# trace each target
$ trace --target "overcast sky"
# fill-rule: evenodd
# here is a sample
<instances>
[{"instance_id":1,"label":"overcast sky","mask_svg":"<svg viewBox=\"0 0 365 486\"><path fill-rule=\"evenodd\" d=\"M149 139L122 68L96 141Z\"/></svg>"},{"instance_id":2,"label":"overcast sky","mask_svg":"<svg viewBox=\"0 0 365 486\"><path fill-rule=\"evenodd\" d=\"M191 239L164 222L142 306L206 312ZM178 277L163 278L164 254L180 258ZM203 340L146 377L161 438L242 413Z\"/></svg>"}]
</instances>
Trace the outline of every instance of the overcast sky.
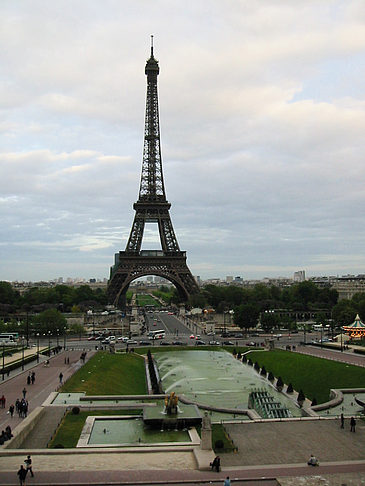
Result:
<instances>
[{"instance_id":1,"label":"overcast sky","mask_svg":"<svg viewBox=\"0 0 365 486\"><path fill-rule=\"evenodd\" d=\"M150 34L154 34L154 52L161 69L158 77L162 155L166 193L171 206L170 215L181 249L187 252L189 267L194 275L209 278L241 275L244 279L292 275L294 271L304 269L308 275L365 274L365 164L365 2L361 0L186 0L57 0L2 0L0 6L0 280L46 280L58 277L108 278L115 252L125 249L134 216L133 204L138 198L143 145L146 88L145 64L150 52ZM156 248L157 227L146 227L143 249Z\"/></svg>"}]
</instances>

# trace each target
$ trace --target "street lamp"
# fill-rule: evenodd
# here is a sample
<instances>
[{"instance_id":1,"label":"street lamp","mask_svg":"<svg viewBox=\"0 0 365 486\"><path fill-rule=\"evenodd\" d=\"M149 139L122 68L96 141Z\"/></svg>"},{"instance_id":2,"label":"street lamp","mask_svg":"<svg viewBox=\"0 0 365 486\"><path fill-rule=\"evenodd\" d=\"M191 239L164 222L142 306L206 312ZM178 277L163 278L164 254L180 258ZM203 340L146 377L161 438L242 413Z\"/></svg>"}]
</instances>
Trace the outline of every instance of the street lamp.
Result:
<instances>
[{"instance_id":1,"label":"street lamp","mask_svg":"<svg viewBox=\"0 0 365 486\"><path fill-rule=\"evenodd\" d=\"M24 371L24 336L22 336L21 340L22 338L22 371Z\"/></svg>"},{"instance_id":2,"label":"street lamp","mask_svg":"<svg viewBox=\"0 0 365 486\"><path fill-rule=\"evenodd\" d=\"M64 352L66 349L66 327L64 327Z\"/></svg>"},{"instance_id":3,"label":"street lamp","mask_svg":"<svg viewBox=\"0 0 365 486\"><path fill-rule=\"evenodd\" d=\"M59 345L59 329L57 329L57 349Z\"/></svg>"},{"instance_id":4,"label":"street lamp","mask_svg":"<svg viewBox=\"0 0 365 486\"><path fill-rule=\"evenodd\" d=\"M48 350L48 354L50 358L51 352L51 342L50 338L51 334L51 331L48 331L48 345L49 343Z\"/></svg>"},{"instance_id":5,"label":"street lamp","mask_svg":"<svg viewBox=\"0 0 365 486\"><path fill-rule=\"evenodd\" d=\"M322 322L321 329L321 348L323 348L323 324Z\"/></svg>"},{"instance_id":6,"label":"street lamp","mask_svg":"<svg viewBox=\"0 0 365 486\"><path fill-rule=\"evenodd\" d=\"M36 334L37 338L37 363L39 363L39 335L40 337L39 333Z\"/></svg>"},{"instance_id":7,"label":"street lamp","mask_svg":"<svg viewBox=\"0 0 365 486\"><path fill-rule=\"evenodd\" d=\"M343 329L341 325L340 329L340 333L341 345L341 352L343 352Z\"/></svg>"},{"instance_id":8,"label":"street lamp","mask_svg":"<svg viewBox=\"0 0 365 486\"><path fill-rule=\"evenodd\" d=\"M4 382L5 368L5 344L3 341L3 345L2 360L2 379Z\"/></svg>"}]
</instances>

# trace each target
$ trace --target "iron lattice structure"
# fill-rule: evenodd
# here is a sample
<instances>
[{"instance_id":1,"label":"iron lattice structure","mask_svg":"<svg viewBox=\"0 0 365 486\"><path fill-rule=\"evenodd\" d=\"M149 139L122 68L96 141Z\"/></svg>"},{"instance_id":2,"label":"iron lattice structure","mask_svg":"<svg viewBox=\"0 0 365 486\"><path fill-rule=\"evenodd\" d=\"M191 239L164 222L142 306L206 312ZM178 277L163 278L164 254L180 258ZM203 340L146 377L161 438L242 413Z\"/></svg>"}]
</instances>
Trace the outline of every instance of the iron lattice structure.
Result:
<instances>
[{"instance_id":1,"label":"iron lattice structure","mask_svg":"<svg viewBox=\"0 0 365 486\"><path fill-rule=\"evenodd\" d=\"M158 62L154 57L152 44L151 49L151 55L146 64L145 71L147 78L147 89L143 157L141 177L138 201L134 205L135 215L129 238L125 250L115 254L115 260L114 265L111 269L108 285L108 294L109 302L117 306L124 303L126 291L133 280L146 275L157 275L165 278L174 284L183 300L187 300L190 295L198 292L198 286L189 269L186 262L186 253L180 250L170 217L169 210L171 205L166 198L163 176L160 139L157 79L159 72ZM159 231L161 250L141 250L145 223L157 223Z\"/></svg>"}]
</instances>

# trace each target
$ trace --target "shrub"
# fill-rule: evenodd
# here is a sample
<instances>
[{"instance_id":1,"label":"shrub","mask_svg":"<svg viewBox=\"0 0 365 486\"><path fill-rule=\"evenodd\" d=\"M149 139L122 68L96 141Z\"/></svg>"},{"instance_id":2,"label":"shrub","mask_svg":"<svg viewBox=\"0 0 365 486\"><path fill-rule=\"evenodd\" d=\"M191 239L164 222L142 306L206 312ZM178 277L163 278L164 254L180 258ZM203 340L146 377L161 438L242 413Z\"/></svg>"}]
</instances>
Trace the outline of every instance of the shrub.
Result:
<instances>
[{"instance_id":1,"label":"shrub","mask_svg":"<svg viewBox=\"0 0 365 486\"><path fill-rule=\"evenodd\" d=\"M72 408L72 414L76 415L80 413L80 408L76 406Z\"/></svg>"},{"instance_id":2,"label":"shrub","mask_svg":"<svg viewBox=\"0 0 365 486\"><path fill-rule=\"evenodd\" d=\"M294 389L293 391L293 387L291 383L290 382L287 388L287 393L293 393Z\"/></svg>"},{"instance_id":3,"label":"shrub","mask_svg":"<svg viewBox=\"0 0 365 486\"><path fill-rule=\"evenodd\" d=\"M261 375L266 377L267 373L267 372L264 366L263 366L260 373Z\"/></svg>"},{"instance_id":4,"label":"shrub","mask_svg":"<svg viewBox=\"0 0 365 486\"><path fill-rule=\"evenodd\" d=\"M284 383L281 377L279 375L278 381L277 379L276 387L278 391L282 391L284 384Z\"/></svg>"},{"instance_id":5,"label":"shrub","mask_svg":"<svg viewBox=\"0 0 365 486\"><path fill-rule=\"evenodd\" d=\"M260 367L257 361L256 361L254 365L254 369L257 371L260 371Z\"/></svg>"},{"instance_id":6,"label":"shrub","mask_svg":"<svg viewBox=\"0 0 365 486\"><path fill-rule=\"evenodd\" d=\"M297 401L300 406L302 406L305 400L305 396L302 390L300 390L297 398Z\"/></svg>"},{"instance_id":7,"label":"shrub","mask_svg":"<svg viewBox=\"0 0 365 486\"><path fill-rule=\"evenodd\" d=\"M243 355L242 358L242 362L245 363L247 362L247 358L246 355Z\"/></svg>"},{"instance_id":8,"label":"shrub","mask_svg":"<svg viewBox=\"0 0 365 486\"><path fill-rule=\"evenodd\" d=\"M251 359L248 359L247 363L249 366L253 366L253 363Z\"/></svg>"},{"instance_id":9,"label":"shrub","mask_svg":"<svg viewBox=\"0 0 365 486\"><path fill-rule=\"evenodd\" d=\"M224 444L222 440L220 439L215 442L215 446L214 449L222 449L224 448Z\"/></svg>"},{"instance_id":10,"label":"shrub","mask_svg":"<svg viewBox=\"0 0 365 486\"><path fill-rule=\"evenodd\" d=\"M268 375L268 380L272 382L273 382L275 378L272 372L270 371Z\"/></svg>"},{"instance_id":11,"label":"shrub","mask_svg":"<svg viewBox=\"0 0 365 486\"><path fill-rule=\"evenodd\" d=\"M317 401L316 398L313 398L311 405L312 406L313 406L317 405Z\"/></svg>"}]
</instances>

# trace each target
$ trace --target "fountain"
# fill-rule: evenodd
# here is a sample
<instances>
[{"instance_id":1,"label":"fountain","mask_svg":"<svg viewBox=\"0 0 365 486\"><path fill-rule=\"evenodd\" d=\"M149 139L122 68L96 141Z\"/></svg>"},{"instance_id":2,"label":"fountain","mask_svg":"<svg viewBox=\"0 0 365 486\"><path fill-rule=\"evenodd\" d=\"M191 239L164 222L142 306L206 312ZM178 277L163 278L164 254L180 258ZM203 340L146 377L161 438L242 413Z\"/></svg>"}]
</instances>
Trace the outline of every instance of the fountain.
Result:
<instances>
[{"instance_id":1,"label":"fountain","mask_svg":"<svg viewBox=\"0 0 365 486\"><path fill-rule=\"evenodd\" d=\"M171 392L170 395L166 395L164 402L164 406L162 411L160 407L154 407L144 408L143 413L143 423L151 428L158 428L162 430L174 428L177 429L183 429L191 426L200 425L202 421L202 417L197 406L196 405L184 404L181 406L177 405L179 400L175 392Z\"/></svg>"}]
</instances>

